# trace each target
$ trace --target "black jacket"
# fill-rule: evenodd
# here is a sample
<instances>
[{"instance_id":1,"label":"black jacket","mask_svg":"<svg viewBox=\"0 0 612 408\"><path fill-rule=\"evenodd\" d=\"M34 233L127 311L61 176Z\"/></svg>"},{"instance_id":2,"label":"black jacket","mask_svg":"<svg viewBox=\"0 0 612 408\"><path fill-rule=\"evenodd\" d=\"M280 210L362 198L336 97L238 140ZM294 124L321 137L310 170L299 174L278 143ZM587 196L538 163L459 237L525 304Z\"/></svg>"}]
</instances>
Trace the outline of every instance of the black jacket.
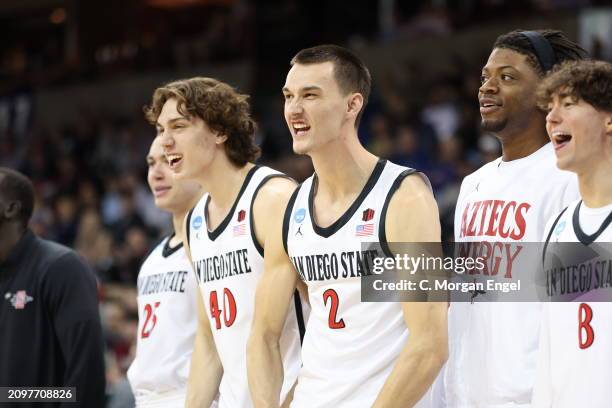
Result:
<instances>
[{"instance_id":1,"label":"black jacket","mask_svg":"<svg viewBox=\"0 0 612 408\"><path fill-rule=\"evenodd\" d=\"M5 262L0 265L0 386L43 387L76 387L77 403L68 403L64 406L95 408L104 406L105 380L102 331L99 314L96 280L92 271L74 251L55 243L38 238L28 229ZM58 407L63 405L56 403L51 404L35 403L34 407Z\"/></svg>"}]
</instances>

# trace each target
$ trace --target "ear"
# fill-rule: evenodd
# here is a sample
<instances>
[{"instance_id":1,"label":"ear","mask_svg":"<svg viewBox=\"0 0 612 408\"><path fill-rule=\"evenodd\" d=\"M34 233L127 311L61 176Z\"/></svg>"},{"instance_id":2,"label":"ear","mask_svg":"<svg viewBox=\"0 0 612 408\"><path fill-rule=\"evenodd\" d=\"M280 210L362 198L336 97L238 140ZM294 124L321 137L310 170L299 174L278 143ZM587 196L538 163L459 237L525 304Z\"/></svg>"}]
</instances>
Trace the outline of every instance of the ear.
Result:
<instances>
[{"instance_id":1,"label":"ear","mask_svg":"<svg viewBox=\"0 0 612 408\"><path fill-rule=\"evenodd\" d=\"M14 219L19 213L21 209L22 205L20 201L11 201L13 202L9 202L7 206L3 209L4 217L7 219Z\"/></svg>"},{"instance_id":2,"label":"ear","mask_svg":"<svg viewBox=\"0 0 612 408\"><path fill-rule=\"evenodd\" d=\"M348 100L347 109L347 113L351 116L356 117L359 113L363 107L364 101L363 95L359 93L354 93L349 96Z\"/></svg>"},{"instance_id":3,"label":"ear","mask_svg":"<svg viewBox=\"0 0 612 408\"><path fill-rule=\"evenodd\" d=\"M215 143L218 145L220 145L227 141L228 137L226 135L216 134L215 139Z\"/></svg>"},{"instance_id":4,"label":"ear","mask_svg":"<svg viewBox=\"0 0 612 408\"><path fill-rule=\"evenodd\" d=\"M608 114L605 119L605 125L606 135L611 136L612 136L612 113L610 114Z\"/></svg>"}]
</instances>

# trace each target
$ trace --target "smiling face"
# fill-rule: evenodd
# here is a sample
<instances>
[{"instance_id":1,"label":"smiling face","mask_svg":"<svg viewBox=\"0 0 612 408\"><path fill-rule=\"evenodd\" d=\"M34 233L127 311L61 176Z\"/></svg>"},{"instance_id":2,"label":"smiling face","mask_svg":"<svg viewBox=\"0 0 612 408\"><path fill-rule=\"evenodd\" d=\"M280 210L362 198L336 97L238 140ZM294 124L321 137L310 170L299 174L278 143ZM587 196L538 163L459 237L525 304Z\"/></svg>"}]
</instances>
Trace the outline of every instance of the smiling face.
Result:
<instances>
[{"instance_id":1,"label":"smiling face","mask_svg":"<svg viewBox=\"0 0 612 408\"><path fill-rule=\"evenodd\" d=\"M188 210L193 202L199 197L201 190L200 186L193 181L189 180L176 180L164 154L161 138L157 137L153 141L146 159L148 166L148 171L147 180L154 197L155 205L159 208L171 212L183 212Z\"/></svg>"},{"instance_id":2,"label":"smiling face","mask_svg":"<svg viewBox=\"0 0 612 408\"><path fill-rule=\"evenodd\" d=\"M177 179L196 179L201 176L217 154L223 154L222 144L225 139L210 130L204 121L197 116L187 117L182 115L177 108L178 101L172 97L165 102L156 123L157 133L162 142L163 149L171 169Z\"/></svg>"},{"instance_id":3,"label":"smiling face","mask_svg":"<svg viewBox=\"0 0 612 408\"><path fill-rule=\"evenodd\" d=\"M549 112L546 118L546 130L553 144L557 158L557 164L560 169L581 173L594 165L599 165L610 160L612 152L612 113L599 111L588 103L563 92L553 95L548 107Z\"/></svg>"},{"instance_id":4,"label":"smiling face","mask_svg":"<svg viewBox=\"0 0 612 408\"><path fill-rule=\"evenodd\" d=\"M311 154L331 142L338 139L346 127L354 128L355 120L363 102L360 94L351 94L343 95L334 76L334 65L331 61L322 63L304 64L297 63L293 65L287 76L283 92L285 100L284 109L284 115L293 139L293 150L299 154ZM355 101L359 106L354 105Z\"/></svg>"},{"instance_id":5,"label":"smiling face","mask_svg":"<svg viewBox=\"0 0 612 408\"><path fill-rule=\"evenodd\" d=\"M527 56L511 50L502 48L495 48L490 55L486 65L482 68L481 83L478 96L483 129L494 133L515 132L526 128L534 115L539 115L535 101L535 90L540 79L534 68L529 64Z\"/></svg>"}]
</instances>

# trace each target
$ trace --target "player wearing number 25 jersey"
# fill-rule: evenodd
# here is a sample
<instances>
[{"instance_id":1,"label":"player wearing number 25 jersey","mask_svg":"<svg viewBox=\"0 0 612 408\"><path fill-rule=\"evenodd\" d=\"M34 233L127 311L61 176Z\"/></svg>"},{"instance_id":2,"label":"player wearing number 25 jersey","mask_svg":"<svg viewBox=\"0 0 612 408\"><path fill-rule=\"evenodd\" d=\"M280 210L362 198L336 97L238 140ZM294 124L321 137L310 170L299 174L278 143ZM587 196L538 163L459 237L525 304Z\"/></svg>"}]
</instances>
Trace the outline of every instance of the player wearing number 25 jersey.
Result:
<instances>
[{"instance_id":1,"label":"player wearing number 25 jersey","mask_svg":"<svg viewBox=\"0 0 612 408\"><path fill-rule=\"evenodd\" d=\"M532 404L534 408L559 408L582 407L602 408L611 406L609 387L612 381L612 273L612 183L609 179L612 162L612 64L604 62L585 61L563 65L540 85L538 103L548 111L546 127L555 149L559 168L577 173L581 198L550 220L545 234L544 267L548 293L552 296L562 295L557 300L574 300L571 302L550 302L544 309L536 382ZM575 244L561 246L557 246L557 242L570 242Z\"/></svg>"},{"instance_id":2,"label":"player wearing number 25 jersey","mask_svg":"<svg viewBox=\"0 0 612 408\"><path fill-rule=\"evenodd\" d=\"M303 362L291 406L300 408L345 407L422 406L428 404L427 392L445 359L447 351L446 322L447 303L361 303L361 277L373 274L369 268L374 257L386 254L361 248L363 242L379 242L390 253L387 242L440 242L440 230L437 207L427 183L411 169L404 168L378 158L370 153L360 144L357 133L358 122L370 91L370 74L363 63L347 49L329 45L302 50L294 58L283 89L285 100L285 118L292 136L294 152L311 156L316 174L304 182L294 194L286 210L281 236L266 253L266 268L256 296L256 315L249 345L249 377L254 398L263 406L278 406L277 393L283 378L278 350L282 320L287 313L287 302L299 279L307 284L311 310L306 329L302 358ZM280 305L269 302L270 298L281 299Z\"/></svg>"},{"instance_id":3,"label":"player wearing number 25 jersey","mask_svg":"<svg viewBox=\"0 0 612 408\"><path fill-rule=\"evenodd\" d=\"M196 181L207 193L186 217L184 244L198 278L201 294L198 298L198 312L199 320L188 388L187 407L207 407L218 392L220 408L248 408L252 406L247 377L246 346L253 319L255 290L263 272L263 259L270 237L282 220L283 211L296 184L282 174L265 167L256 166L252 163L260 153L253 140L254 122L250 117L247 97L238 93L228 85L211 78L191 78L170 83L156 90L148 116L156 125L175 179ZM285 316L280 351L285 380L276 397L283 401L293 386L300 366L300 328L298 312L300 301L288 300L291 311ZM269 302L279 302L270 297Z\"/></svg>"},{"instance_id":4,"label":"player wearing number 25 jersey","mask_svg":"<svg viewBox=\"0 0 612 408\"><path fill-rule=\"evenodd\" d=\"M160 139L156 138L153 142L147 157L148 169L148 183L154 195L156 206L171 213L175 233L163 240L151 253L143 263L138 278L138 309L139 319L136 356L128 371L128 377L136 399L136 407L164 407L171 408L184 406L189 368L197 324L196 313L197 283L181 241L182 231L182 221L191 207L201 195L201 189L197 184L187 181L175 181L164 155Z\"/></svg>"}]
</instances>

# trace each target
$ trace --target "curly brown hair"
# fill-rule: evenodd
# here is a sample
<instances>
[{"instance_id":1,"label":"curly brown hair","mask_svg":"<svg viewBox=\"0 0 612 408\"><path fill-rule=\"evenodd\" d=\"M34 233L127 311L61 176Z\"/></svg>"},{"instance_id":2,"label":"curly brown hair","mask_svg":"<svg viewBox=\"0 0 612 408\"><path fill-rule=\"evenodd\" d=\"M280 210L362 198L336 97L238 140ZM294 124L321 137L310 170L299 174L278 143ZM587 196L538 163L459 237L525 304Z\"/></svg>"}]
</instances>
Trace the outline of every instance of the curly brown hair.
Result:
<instances>
[{"instance_id":1,"label":"curly brown hair","mask_svg":"<svg viewBox=\"0 0 612 408\"><path fill-rule=\"evenodd\" d=\"M260 155L260 148L255 144L254 137L256 125L250 114L250 108L247 95L239 93L229 85L213 78L201 77L196 77L174 81L166 84L154 90L151 104L144 107L145 118L154 126L166 101L173 99L177 99L177 109L180 114L188 118L196 116L202 119L210 129L228 137L224 144L226 153L231 162L240 167L249 162L255 161Z\"/></svg>"},{"instance_id":2,"label":"curly brown hair","mask_svg":"<svg viewBox=\"0 0 612 408\"><path fill-rule=\"evenodd\" d=\"M548 110L548 106L554 95L565 96L570 96L576 100L582 100L593 106L597 110L608 112L612 112L612 64L604 61L584 60L586 61L569 61L559 65L543 81L539 86L536 94L538 107L543 110Z\"/></svg>"}]
</instances>

